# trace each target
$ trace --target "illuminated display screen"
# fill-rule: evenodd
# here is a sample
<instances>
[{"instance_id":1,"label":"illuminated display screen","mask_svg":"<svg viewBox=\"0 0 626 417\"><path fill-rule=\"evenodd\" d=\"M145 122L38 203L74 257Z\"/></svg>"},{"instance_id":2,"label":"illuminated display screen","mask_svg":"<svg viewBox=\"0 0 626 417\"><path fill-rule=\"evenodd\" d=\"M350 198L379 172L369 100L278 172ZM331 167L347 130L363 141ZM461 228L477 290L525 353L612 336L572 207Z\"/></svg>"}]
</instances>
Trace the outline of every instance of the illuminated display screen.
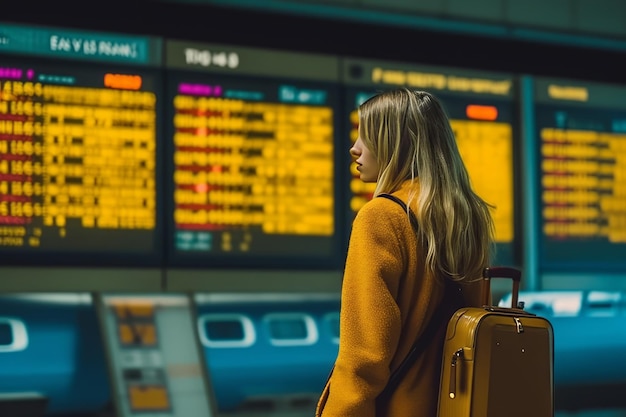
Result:
<instances>
[{"instance_id":1,"label":"illuminated display screen","mask_svg":"<svg viewBox=\"0 0 626 417\"><path fill-rule=\"evenodd\" d=\"M536 85L536 112L537 136L541 143L540 150L541 232L542 238L541 253L543 266L549 269L586 269L593 271L600 269L623 269L626 265L626 103L622 100L626 93L626 88L613 86L538 79Z\"/></svg>"},{"instance_id":2,"label":"illuminated display screen","mask_svg":"<svg viewBox=\"0 0 626 417\"><path fill-rule=\"evenodd\" d=\"M149 263L156 259L159 236L157 193L157 163L156 76L134 69L119 70L108 64L101 69L86 65L67 62L63 65L46 65L38 61L19 60L12 63L4 58L0 69L0 252L7 262L50 263L76 264Z\"/></svg>"},{"instance_id":3,"label":"illuminated display screen","mask_svg":"<svg viewBox=\"0 0 626 417\"><path fill-rule=\"evenodd\" d=\"M306 80L280 79L263 79L227 74L200 74L188 71L177 71L168 79L172 118L172 256L172 265L241 266L330 266L337 255L335 131L337 92L330 84ZM249 57L244 50L213 57L215 63L237 67ZM181 48L188 65L195 60L187 48Z\"/></svg>"},{"instance_id":4,"label":"illuminated display screen","mask_svg":"<svg viewBox=\"0 0 626 417\"><path fill-rule=\"evenodd\" d=\"M496 264L511 264L522 261L515 256L515 212L514 208L515 194L514 171L515 159L513 84L510 77L491 78L483 75L457 75L442 71L396 67L385 64L355 61L347 64L345 76L356 86L349 88L347 110L350 120L349 138L353 144L358 135L358 115L356 109L361 103L379 91L406 85L412 88L429 91L441 99L450 117L461 155L469 172L474 190L489 203L496 207L492 212L495 222L497 247ZM349 216L353 217L362 206L372 198L375 184L361 182L356 164L352 163L350 185L351 196Z\"/></svg>"}]
</instances>

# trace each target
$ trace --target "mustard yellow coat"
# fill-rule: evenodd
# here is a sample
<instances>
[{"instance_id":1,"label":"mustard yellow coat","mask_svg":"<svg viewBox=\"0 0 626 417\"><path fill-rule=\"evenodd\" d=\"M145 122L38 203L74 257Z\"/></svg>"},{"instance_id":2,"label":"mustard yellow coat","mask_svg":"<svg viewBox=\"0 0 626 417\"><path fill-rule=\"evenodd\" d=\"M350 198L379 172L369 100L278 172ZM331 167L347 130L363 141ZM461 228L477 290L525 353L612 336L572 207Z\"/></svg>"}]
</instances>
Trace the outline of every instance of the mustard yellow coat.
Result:
<instances>
[{"instance_id":1,"label":"mustard yellow coat","mask_svg":"<svg viewBox=\"0 0 626 417\"><path fill-rule=\"evenodd\" d=\"M341 298L339 351L334 367L317 405L316 417L436 417L442 345L434 342L410 368L386 405L376 407L376 399L387 383L392 371L397 368L427 324L444 295L445 287L434 275L425 272L423 260L424 250L418 243L406 213L397 203L384 198L374 198L360 209L353 223L343 280ZM463 291L467 305L480 304L480 288L473 284ZM407 184L394 194L407 202L409 188ZM446 323L442 323L440 332L444 332Z\"/></svg>"}]
</instances>

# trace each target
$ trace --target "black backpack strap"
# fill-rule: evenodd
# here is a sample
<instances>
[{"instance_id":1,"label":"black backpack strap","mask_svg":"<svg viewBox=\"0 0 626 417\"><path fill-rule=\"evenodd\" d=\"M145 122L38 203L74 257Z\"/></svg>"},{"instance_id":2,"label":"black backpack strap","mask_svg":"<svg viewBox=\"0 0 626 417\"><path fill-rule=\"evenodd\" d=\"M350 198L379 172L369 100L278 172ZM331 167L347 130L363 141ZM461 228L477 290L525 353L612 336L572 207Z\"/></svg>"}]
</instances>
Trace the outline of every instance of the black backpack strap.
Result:
<instances>
[{"instance_id":1,"label":"black backpack strap","mask_svg":"<svg viewBox=\"0 0 626 417\"><path fill-rule=\"evenodd\" d=\"M418 223L414 213L407 208L407 206L404 201L397 197L393 195L389 194L379 194L378 197L382 197L394 201L402 207L404 211L409 213L411 225L416 232L418 228Z\"/></svg>"},{"instance_id":2,"label":"black backpack strap","mask_svg":"<svg viewBox=\"0 0 626 417\"><path fill-rule=\"evenodd\" d=\"M408 354L395 371L393 371L386 386L377 399L379 401L387 401L398 385L409 368L415 361L425 350L427 346L436 341L436 335L440 325L451 318L453 313L460 306L456 305L453 311L447 300L457 300L460 296L460 288L449 279L445 279L445 285L446 287L444 296L441 302L423 333L416 340Z\"/></svg>"},{"instance_id":3,"label":"black backpack strap","mask_svg":"<svg viewBox=\"0 0 626 417\"><path fill-rule=\"evenodd\" d=\"M435 340L435 336L442 323L450 319L451 315L456 309L451 311L451 306L446 302L449 300L454 300L456 305L460 299L460 287L449 279L445 279L445 293L441 303L438 307L423 333L418 338L405 358L391 375L387 384L377 399L378 402L386 402L395 389L410 366L423 352L427 346ZM401 199L390 194L379 194L378 197L382 197L396 202L409 214L412 227L417 231L418 225L417 220L414 214Z\"/></svg>"}]
</instances>

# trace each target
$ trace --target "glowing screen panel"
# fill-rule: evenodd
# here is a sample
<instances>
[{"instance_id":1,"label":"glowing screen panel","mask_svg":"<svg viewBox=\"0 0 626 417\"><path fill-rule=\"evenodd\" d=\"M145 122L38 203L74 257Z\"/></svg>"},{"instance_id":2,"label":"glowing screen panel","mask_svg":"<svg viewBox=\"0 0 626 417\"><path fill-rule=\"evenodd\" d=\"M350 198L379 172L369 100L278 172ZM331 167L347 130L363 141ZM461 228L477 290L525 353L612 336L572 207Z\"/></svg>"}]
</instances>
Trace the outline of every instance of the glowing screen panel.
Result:
<instances>
[{"instance_id":1,"label":"glowing screen panel","mask_svg":"<svg viewBox=\"0 0 626 417\"><path fill-rule=\"evenodd\" d=\"M248 49L172 42L168 46L168 64L172 67L168 81L172 126L172 205L171 262L175 265L284 266L291 265L330 265L337 252L335 161L335 110L337 94L330 80L337 79L335 60Z\"/></svg>"},{"instance_id":2,"label":"glowing screen panel","mask_svg":"<svg viewBox=\"0 0 626 417\"><path fill-rule=\"evenodd\" d=\"M21 54L3 56L0 66L0 254L10 262L70 264L144 263L156 258L159 225L157 214L158 171L157 162L157 94L159 79L146 68L123 66L109 62L95 62L100 42L141 49L148 40L114 37L51 30L33 32L31 44L24 45L22 52L30 47L34 55L51 55L57 50L67 57L66 49L81 44L76 57L88 62L53 60ZM8 27L0 52L18 47L26 28ZM129 58L125 53L109 50L106 59L125 61Z\"/></svg>"},{"instance_id":3,"label":"glowing screen panel","mask_svg":"<svg viewBox=\"0 0 626 417\"><path fill-rule=\"evenodd\" d=\"M352 144L358 138L358 118L357 109L360 104L378 92L403 86L431 92L441 99L450 117L461 155L469 172L474 190L489 203L495 206L493 213L496 229L497 253L496 263L510 264L522 261L515 254L515 237L516 213L514 208L516 187L514 176L515 169L514 110L514 88L512 77L507 76L437 68L413 67L385 62L348 60L343 69L343 75L349 87L346 112L349 116L350 140ZM351 202L348 216L352 218L364 204L371 199L375 188L375 184L361 182L355 163L351 163L350 176Z\"/></svg>"},{"instance_id":4,"label":"glowing screen panel","mask_svg":"<svg viewBox=\"0 0 626 417\"><path fill-rule=\"evenodd\" d=\"M537 128L536 133L539 143L541 210L541 264L546 269L605 270L622 270L626 265L626 104L623 99L626 87L561 80L537 79L535 85L536 105L535 116Z\"/></svg>"}]
</instances>

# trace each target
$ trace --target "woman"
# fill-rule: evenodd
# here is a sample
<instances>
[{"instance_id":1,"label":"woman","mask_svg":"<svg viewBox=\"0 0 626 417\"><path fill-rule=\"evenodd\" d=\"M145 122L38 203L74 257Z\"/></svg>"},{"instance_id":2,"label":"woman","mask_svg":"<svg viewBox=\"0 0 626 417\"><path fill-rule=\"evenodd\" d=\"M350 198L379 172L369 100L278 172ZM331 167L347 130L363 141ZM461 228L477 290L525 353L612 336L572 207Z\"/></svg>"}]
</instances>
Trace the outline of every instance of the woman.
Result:
<instances>
[{"instance_id":1,"label":"woman","mask_svg":"<svg viewBox=\"0 0 626 417\"><path fill-rule=\"evenodd\" d=\"M417 217L417 228L411 227L407 212L397 203L386 198L373 198L360 209L353 223L344 274L341 299L339 352L333 369L318 404L316 415L323 417L432 417L436 415L443 341L447 320L441 320L436 337L411 365L389 397L384 402L379 398L390 378L428 324L439 304L453 302L445 289L445 279L459 282L465 305L477 305L480 301L480 279L483 269L489 265L494 233L489 205L473 192L446 113L437 98L427 92L399 89L375 95L359 107L359 136L350 151L355 160L362 182L377 182L374 195L391 194L403 200Z\"/></svg>"}]
</instances>

